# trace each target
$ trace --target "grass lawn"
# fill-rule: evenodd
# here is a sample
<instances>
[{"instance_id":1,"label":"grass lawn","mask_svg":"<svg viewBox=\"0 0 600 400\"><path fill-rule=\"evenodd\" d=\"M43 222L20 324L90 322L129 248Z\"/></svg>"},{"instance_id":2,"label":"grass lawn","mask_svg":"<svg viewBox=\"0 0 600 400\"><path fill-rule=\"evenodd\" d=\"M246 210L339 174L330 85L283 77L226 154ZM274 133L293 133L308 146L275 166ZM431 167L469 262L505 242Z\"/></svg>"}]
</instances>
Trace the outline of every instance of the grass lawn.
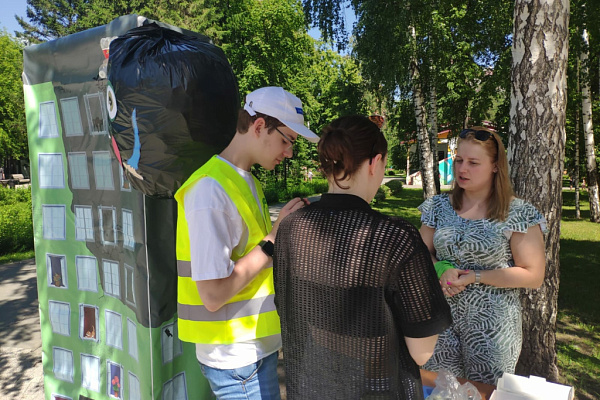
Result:
<instances>
[{"instance_id":1,"label":"grass lawn","mask_svg":"<svg viewBox=\"0 0 600 400\"><path fill-rule=\"evenodd\" d=\"M563 212L561 228L560 264L561 272L558 305L557 338L557 348L558 364L563 384L567 383L575 387L575 398L579 400L600 399L600 294L594 278L600 276L600 224L589 223L589 207L587 192L581 192L581 220L575 220L574 190L564 190L563 195ZM416 208L423 200L421 189L412 189L404 188L401 198L390 198L379 202L374 208L386 214L400 216L408 220L416 226L420 227L420 213Z\"/></svg>"},{"instance_id":2,"label":"grass lawn","mask_svg":"<svg viewBox=\"0 0 600 400\"><path fill-rule=\"evenodd\" d=\"M31 259L35 257L34 251L33 250L29 250L27 251L15 253L10 253L2 255L0 255L0 264L8 264L28 259Z\"/></svg>"},{"instance_id":3,"label":"grass lawn","mask_svg":"<svg viewBox=\"0 0 600 400\"><path fill-rule=\"evenodd\" d=\"M561 270L558 302L559 310L557 325L557 352L559 369L564 380L576 387L576 399L600 399L600 293L593 278L600 270L600 224L589 223L589 206L587 192L581 192L581 220L575 220L575 192L570 190L563 192L563 216L561 226L560 261Z\"/></svg>"},{"instance_id":4,"label":"grass lawn","mask_svg":"<svg viewBox=\"0 0 600 400\"><path fill-rule=\"evenodd\" d=\"M561 229L560 264L561 271L558 304L557 335L557 348L558 364L563 384L567 383L576 387L575 396L578 400L600 399L600 292L595 285L596 278L600 277L600 224L589 223L589 205L586 191L581 193L581 220L575 220L574 190L564 190L563 195L563 211ZM421 189L404 188L401 198L389 198L378 203L375 208L386 214L404 217L416 226L420 226L420 213L416 208L423 200ZM33 251L0 256L0 265L34 257Z\"/></svg>"}]
</instances>

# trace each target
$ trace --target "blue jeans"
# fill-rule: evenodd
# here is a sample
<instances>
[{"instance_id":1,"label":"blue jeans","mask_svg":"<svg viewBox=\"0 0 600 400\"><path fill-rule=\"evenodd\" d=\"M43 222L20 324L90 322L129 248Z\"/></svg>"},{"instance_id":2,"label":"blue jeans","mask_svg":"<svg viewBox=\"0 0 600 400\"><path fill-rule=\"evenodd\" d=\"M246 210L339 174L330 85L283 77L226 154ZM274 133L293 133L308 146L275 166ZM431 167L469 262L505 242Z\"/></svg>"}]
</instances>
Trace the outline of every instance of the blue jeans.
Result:
<instances>
[{"instance_id":1,"label":"blue jeans","mask_svg":"<svg viewBox=\"0 0 600 400\"><path fill-rule=\"evenodd\" d=\"M218 369L210 367L200 363L202 372L209 382L211 388L218 400L280 400L280 395L277 371L278 351L269 356L260 360L255 363L242 367L233 369Z\"/></svg>"}]
</instances>

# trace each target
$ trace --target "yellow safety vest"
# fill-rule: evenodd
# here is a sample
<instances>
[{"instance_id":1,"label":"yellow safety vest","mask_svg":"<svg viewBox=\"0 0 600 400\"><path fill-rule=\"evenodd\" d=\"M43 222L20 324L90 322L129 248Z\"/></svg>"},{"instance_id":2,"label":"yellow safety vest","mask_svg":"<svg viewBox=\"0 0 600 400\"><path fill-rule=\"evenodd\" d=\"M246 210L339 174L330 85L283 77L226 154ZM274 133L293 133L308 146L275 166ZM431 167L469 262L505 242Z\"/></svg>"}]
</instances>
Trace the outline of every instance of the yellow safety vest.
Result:
<instances>
[{"instance_id":1,"label":"yellow safety vest","mask_svg":"<svg viewBox=\"0 0 600 400\"><path fill-rule=\"evenodd\" d=\"M216 180L222 187L233 202L247 226L249 230L249 238L243 251L234 252L231 257L234 262L248 253L265 237L272 227L265 197L259 182L254 178L258 195L262 205L262 213L250 188L244 179L227 163L214 156L196 171L189 178L175 194L178 207L177 234L176 248L178 277L178 330L180 339L187 342L207 344L229 344L269 336L280 333L280 321L274 302L273 270L269 267L263 270L241 291L230 299L225 305L215 312L208 311L203 304L198 292L196 284L191 278L191 261L189 235L184 206L184 197L187 190L201 178L210 177Z\"/></svg>"}]
</instances>

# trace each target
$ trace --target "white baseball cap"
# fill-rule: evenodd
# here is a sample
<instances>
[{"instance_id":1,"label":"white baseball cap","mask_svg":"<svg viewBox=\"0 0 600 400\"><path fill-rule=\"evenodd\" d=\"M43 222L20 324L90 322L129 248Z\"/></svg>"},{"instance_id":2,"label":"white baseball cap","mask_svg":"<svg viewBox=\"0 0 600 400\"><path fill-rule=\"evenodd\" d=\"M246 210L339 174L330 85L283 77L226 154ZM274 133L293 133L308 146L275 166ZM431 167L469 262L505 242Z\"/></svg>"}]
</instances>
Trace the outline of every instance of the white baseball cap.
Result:
<instances>
[{"instance_id":1,"label":"white baseball cap","mask_svg":"<svg viewBox=\"0 0 600 400\"><path fill-rule=\"evenodd\" d=\"M258 112L277 119L291 130L315 143L319 141L319 136L313 132L304 125L304 115L301 101L297 97L280 87L264 87L247 94L244 108L252 117Z\"/></svg>"}]
</instances>

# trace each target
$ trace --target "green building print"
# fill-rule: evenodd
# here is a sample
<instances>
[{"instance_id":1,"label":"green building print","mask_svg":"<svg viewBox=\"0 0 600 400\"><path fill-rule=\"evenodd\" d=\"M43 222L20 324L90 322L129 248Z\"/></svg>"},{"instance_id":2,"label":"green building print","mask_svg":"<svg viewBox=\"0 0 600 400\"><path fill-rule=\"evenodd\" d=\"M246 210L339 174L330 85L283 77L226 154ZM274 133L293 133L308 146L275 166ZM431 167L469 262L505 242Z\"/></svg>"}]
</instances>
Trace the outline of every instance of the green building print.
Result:
<instances>
[{"instance_id":1,"label":"green building print","mask_svg":"<svg viewBox=\"0 0 600 400\"><path fill-rule=\"evenodd\" d=\"M176 205L172 198L150 196L137 189L140 185L123 167L111 128L114 95L107 100L108 83L107 76L108 44L113 39L152 21L133 15L118 18L109 24L24 49L24 88L30 153L35 244L40 310L45 396L47 400L104 399L141 400L151 399L176 400L213 398L208 384L201 374L193 344L178 340L176 310L176 279L175 237ZM205 158L221 146L220 142L204 148ZM193 166L190 162L189 170L205 162L196 154ZM160 24L163 28L178 29Z\"/></svg>"}]
</instances>

